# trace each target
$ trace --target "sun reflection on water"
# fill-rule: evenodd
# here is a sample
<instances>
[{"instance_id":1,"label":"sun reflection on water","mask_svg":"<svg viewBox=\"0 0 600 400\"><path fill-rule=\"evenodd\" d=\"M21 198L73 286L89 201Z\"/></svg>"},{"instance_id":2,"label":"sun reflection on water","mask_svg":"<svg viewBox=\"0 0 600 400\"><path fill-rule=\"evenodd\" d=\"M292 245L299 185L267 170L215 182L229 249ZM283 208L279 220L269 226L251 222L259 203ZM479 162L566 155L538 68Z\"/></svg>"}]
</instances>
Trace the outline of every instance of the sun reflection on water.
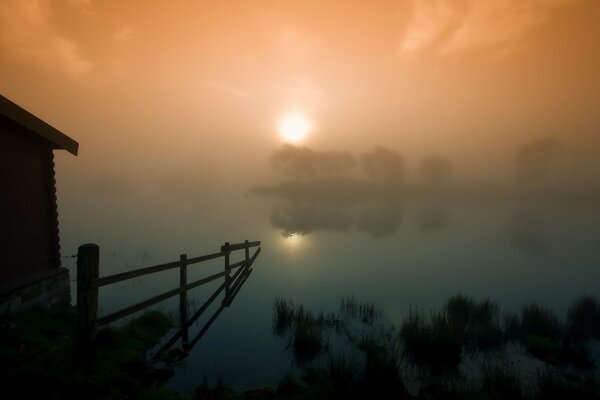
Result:
<instances>
[{"instance_id":1,"label":"sun reflection on water","mask_svg":"<svg viewBox=\"0 0 600 400\"><path fill-rule=\"evenodd\" d=\"M282 232L280 237L282 242L282 246L287 250L294 252L298 251L305 247L306 243L306 237L300 233L296 232Z\"/></svg>"}]
</instances>

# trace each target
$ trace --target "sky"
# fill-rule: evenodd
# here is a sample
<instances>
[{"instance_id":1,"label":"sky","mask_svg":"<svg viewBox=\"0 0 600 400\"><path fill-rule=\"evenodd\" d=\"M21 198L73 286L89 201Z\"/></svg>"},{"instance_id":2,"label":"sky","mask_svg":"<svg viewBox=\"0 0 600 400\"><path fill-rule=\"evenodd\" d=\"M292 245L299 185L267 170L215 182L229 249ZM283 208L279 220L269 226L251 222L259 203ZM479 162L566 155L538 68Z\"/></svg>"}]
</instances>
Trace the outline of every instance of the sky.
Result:
<instances>
[{"instance_id":1,"label":"sky","mask_svg":"<svg viewBox=\"0 0 600 400\"><path fill-rule=\"evenodd\" d=\"M511 163L521 146L548 136L559 138L593 157L597 155L600 132L600 26L600 2L593 0L482 0L274 1L42 0L3 0L0 4L0 93L80 142L80 154L76 157L56 152L60 189L70 198L77 192L125 192L139 186L184 190L187 185L237 186L260 181L269 170L269 156L286 141L277 130L282 118L290 113L300 114L309 122L310 130L300 144L316 149L362 152L382 145L400 152L410 167L426 154L447 154L461 174L510 176Z\"/></svg>"}]
</instances>

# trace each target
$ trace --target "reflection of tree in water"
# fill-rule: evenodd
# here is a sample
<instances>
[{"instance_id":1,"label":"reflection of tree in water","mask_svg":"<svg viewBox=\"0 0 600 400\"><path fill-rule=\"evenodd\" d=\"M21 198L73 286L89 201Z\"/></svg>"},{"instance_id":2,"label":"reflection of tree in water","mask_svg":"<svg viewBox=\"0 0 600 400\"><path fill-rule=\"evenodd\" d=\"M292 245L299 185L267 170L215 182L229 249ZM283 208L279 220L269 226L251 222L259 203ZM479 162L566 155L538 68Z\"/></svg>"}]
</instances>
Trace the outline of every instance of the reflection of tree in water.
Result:
<instances>
[{"instance_id":1,"label":"reflection of tree in water","mask_svg":"<svg viewBox=\"0 0 600 400\"><path fill-rule=\"evenodd\" d=\"M402 220L403 211L400 203L396 201L387 201L373 206L368 207L358 216L357 225L358 230L370 233L375 238L382 237L393 234L397 231L401 224Z\"/></svg>"},{"instance_id":2,"label":"reflection of tree in water","mask_svg":"<svg viewBox=\"0 0 600 400\"><path fill-rule=\"evenodd\" d=\"M284 207L274 210L271 215L271 223L274 228L281 229L283 237L289 237L297 234L304 235L316 231L347 231L355 227L359 230L370 233L373 237L378 238L395 233L400 225L402 218L402 210L399 202L390 200L384 202L367 205L363 210L358 211L351 207L341 207L337 204L322 202L307 204L291 201Z\"/></svg>"},{"instance_id":3,"label":"reflection of tree in water","mask_svg":"<svg viewBox=\"0 0 600 400\"><path fill-rule=\"evenodd\" d=\"M450 183L453 177L454 167L450 160L440 155L431 155L423 158L421 165L418 171L421 182L427 185L434 186L444 186Z\"/></svg>"},{"instance_id":4,"label":"reflection of tree in water","mask_svg":"<svg viewBox=\"0 0 600 400\"><path fill-rule=\"evenodd\" d=\"M290 202L286 207L274 210L271 215L271 223L274 228L281 229L283 237L289 237L297 234L304 235L318 230L331 231L345 231L350 229L353 224L353 218L347 213L334 207L315 204L306 205L299 202Z\"/></svg>"},{"instance_id":5,"label":"reflection of tree in water","mask_svg":"<svg viewBox=\"0 0 600 400\"><path fill-rule=\"evenodd\" d=\"M516 210L513 216L510 231L510 240L512 245L516 248L525 253L536 256L543 256L548 253L550 245L545 233L546 223L546 216L541 210L532 208L525 208Z\"/></svg>"},{"instance_id":6,"label":"reflection of tree in water","mask_svg":"<svg viewBox=\"0 0 600 400\"><path fill-rule=\"evenodd\" d=\"M540 186L552 184L556 177L558 170L558 160L561 150L561 144L555 138L543 138L527 145L522 148L519 152L516 159L517 175L517 184L530 190L539 188Z\"/></svg>"},{"instance_id":7,"label":"reflection of tree in water","mask_svg":"<svg viewBox=\"0 0 600 400\"><path fill-rule=\"evenodd\" d=\"M449 216L448 209L442 205L438 204L421 206L417 211L416 220L417 218L417 225L420 231L426 233L433 233L442 231L449 223Z\"/></svg>"}]
</instances>

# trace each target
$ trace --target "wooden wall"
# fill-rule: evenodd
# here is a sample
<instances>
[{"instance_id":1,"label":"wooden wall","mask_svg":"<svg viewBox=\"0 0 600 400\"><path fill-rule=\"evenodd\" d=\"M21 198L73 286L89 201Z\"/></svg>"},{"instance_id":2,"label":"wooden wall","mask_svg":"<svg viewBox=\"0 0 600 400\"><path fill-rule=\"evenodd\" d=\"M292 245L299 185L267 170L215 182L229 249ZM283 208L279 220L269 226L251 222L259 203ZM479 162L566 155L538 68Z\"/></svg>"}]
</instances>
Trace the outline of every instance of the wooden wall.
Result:
<instances>
[{"instance_id":1,"label":"wooden wall","mask_svg":"<svg viewBox=\"0 0 600 400\"><path fill-rule=\"evenodd\" d=\"M60 255L53 155L50 144L6 117L0 115L0 283L4 286L12 281L18 281L47 272L60 266Z\"/></svg>"}]
</instances>

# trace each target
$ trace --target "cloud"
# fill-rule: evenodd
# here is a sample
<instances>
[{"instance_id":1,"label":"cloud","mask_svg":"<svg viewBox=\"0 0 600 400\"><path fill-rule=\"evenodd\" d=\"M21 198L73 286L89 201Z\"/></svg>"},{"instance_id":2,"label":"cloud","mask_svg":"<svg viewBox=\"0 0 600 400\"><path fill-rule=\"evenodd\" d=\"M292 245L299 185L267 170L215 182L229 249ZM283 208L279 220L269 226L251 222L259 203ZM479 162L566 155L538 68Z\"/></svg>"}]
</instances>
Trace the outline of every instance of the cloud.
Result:
<instances>
[{"instance_id":1,"label":"cloud","mask_svg":"<svg viewBox=\"0 0 600 400\"><path fill-rule=\"evenodd\" d=\"M74 6L88 6L91 4L91 0L68 0L68 2Z\"/></svg>"},{"instance_id":2,"label":"cloud","mask_svg":"<svg viewBox=\"0 0 600 400\"><path fill-rule=\"evenodd\" d=\"M113 33L112 38L117 41L123 41L128 40L135 31L134 27L128 26L123 26L118 29Z\"/></svg>"},{"instance_id":3,"label":"cloud","mask_svg":"<svg viewBox=\"0 0 600 400\"><path fill-rule=\"evenodd\" d=\"M241 90L218 81L213 81L211 80L207 82L208 86L225 92L232 95L244 98L250 98L253 96L249 93Z\"/></svg>"},{"instance_id":4,"label":"cloud","mask_svg":"<svg viewBox=\"0 0 600 400\"><path fill-rule=\"evenodd\" d=\"M445 0L415 0L412 13L399 48L401 56L427 49L432 49L439 54L452 55L466 51L477 49L495 48L505 52L512 46L526 33L543 23L546 19L550 10L556 7L578 0L476 0L454 1L450 2Z\"/></svg>"},{"instance_id":5,"label":"cloud","mask_svg":"<svg viewBox=\"0 0 600 400\"><path fill-rule=\"evenodd\" d=\"M59 33L52 24L51 17L51 10L48 2L40 0L8 0L2 2L0 6L0 43L4 51L16 54L40 65L45 68L61 70L67 75L73 78L80 78L87 75L94 67L94 63L83 56L77 43L73 40ZM82 1L77 3L85 5Z\"/></svg>"},{"instance_id":6,"label":"cloud","mask_svg":"<svg viewBox=\"0 0 600 400\"><path fill-rule=\"evenodd\" d=\"M283 57L292 64L300 66L311 62L316 57L317 53L321 46L321 41L317 36L309 34L308 32L297 29L296 27L289 27L284 28L280 36L280 47Z\"/></svg>"}]
</instances>

